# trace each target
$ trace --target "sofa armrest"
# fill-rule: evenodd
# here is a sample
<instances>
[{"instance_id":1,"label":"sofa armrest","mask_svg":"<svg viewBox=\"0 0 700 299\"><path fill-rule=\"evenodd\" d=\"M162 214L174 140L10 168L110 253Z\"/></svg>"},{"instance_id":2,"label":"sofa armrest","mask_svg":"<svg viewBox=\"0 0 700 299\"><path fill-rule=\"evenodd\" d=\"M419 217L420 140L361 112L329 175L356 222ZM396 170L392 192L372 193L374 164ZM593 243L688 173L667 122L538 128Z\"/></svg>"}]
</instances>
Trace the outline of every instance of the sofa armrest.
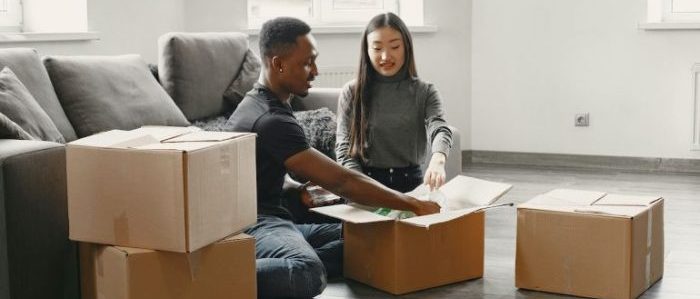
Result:
<instances>
[{"instance_id":1,"label":"sofa armrest","mask_svg":"<svg viewBox=\"0 0 700 299\"><path fill-rule=\"evenodd\" d=\"M67 194L66 190L65 147L61 144L49 142L0 139L0 298L79 298L79 288L77 250L75 243L68 240Z\"/></svg>"}]
</instances>

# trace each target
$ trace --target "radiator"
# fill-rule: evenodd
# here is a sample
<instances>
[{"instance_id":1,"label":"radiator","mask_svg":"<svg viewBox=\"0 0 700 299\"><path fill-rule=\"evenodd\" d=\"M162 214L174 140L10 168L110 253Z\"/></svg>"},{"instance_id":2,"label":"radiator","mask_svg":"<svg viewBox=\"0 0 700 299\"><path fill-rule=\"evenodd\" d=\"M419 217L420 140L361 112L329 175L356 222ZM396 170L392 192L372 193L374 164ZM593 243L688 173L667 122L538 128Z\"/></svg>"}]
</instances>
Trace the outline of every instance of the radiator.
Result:
<instances>
[{"instance_id":1,"label":"radiator","mask_svg":"<svg viewBox=\"0 0 700 299\"><path fill-rule=\"evenodd\" d=\"M348 66L329 66L325 67L319 67L319 75L315 79L315 81L311 84L315 87L334 88L338 88L343 87L345 83L355 78L355 68Z\"/></svg>"}]
</instances>

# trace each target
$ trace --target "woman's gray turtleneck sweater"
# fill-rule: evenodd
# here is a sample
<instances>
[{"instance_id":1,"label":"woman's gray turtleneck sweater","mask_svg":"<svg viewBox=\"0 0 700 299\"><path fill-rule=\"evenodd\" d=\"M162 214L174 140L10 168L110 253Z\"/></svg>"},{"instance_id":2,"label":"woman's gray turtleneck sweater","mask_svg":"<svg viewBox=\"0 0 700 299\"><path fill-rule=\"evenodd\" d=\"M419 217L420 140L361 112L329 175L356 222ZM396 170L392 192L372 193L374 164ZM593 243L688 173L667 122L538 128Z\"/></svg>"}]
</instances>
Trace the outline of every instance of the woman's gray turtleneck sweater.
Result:
<instances>
[{"instance_id":1,"label":"woman's gray turtleneck sweater","mask_svg":"<svg viewBox=\"0 0 700 299\"><path fill-rule=\"evenodd\" d=\"M445 120L440 97L433 84L409 76L405 66L396 74L390 77L377 75L369 91L369 98L366 102L368 113L368 135L365 151L366 161L363 162L349 155L349 146L352 109L352 92L355 86L355 79L345 85L339 98L336 146L336 156L339 163L346 167L361 171L363 166L382 168L396 168L424 164L426 151L439 152L447 156L452 145L452 133ZM429 139L431 146L427 148Z\"/></svg>"}]
</instances>

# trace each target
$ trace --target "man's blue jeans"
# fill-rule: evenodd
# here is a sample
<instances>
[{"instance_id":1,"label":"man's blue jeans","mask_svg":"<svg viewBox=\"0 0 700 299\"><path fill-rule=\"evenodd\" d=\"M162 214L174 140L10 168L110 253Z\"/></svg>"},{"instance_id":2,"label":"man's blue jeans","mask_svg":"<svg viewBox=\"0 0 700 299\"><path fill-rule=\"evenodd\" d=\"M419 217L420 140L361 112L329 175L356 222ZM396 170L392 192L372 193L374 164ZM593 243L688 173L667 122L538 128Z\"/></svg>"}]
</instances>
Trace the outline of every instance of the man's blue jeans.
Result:
<instances>
[{"instance_id":1,"label":"man's blue jeans","mask_svg":"<svg viewBox=\"0 0 700 299\"><path fill-rule=\"evenodd\" d=\"M245 231L256 238L256 263L258 296L265 298L283 297L304 298L309 298L320 294L326 286L327 277L333 277L342 275L343 250L342 229L341 224L295 224L288 220L274 216L264 215L258 215L256 224Z\"/></svg>"}]
</instances>

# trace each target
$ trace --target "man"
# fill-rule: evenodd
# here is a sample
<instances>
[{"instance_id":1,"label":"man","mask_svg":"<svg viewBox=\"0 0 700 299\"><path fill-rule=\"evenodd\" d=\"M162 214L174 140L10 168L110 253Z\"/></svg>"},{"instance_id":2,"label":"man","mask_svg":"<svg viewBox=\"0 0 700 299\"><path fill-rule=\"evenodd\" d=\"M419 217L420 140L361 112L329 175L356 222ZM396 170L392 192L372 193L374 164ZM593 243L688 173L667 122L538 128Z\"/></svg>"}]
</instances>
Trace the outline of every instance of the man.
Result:
<instances>
[{"instance_id":1,"label":"man","mask_svg":"<svg viewBox=\"0 0 700 299\"><path fill-rule=\"evenodd\" d=\"M278 18L266 22L261 29L259 44L263 66L261 79L247 95L230 118L229 123L235 131L257 132L256 151L258 205L258 223L245 232L256 237L256 246L258 293L260 297L312 297L321 293L326 286L326 276L336 276L342 274L342 232L340 224L294 224L288 212L282 207L281 200L284 177L289 170L332 192L361 204L413 211L418 215L439 212L439 206L432 202L424 202L391 190L362 174L342 167L308 145L303 131L293 115L289 100L294 95L306 96L314 78L318 73L315 60L318 55L314 39L307 24L294 18Z\"/></svg>"}]
</instances>

